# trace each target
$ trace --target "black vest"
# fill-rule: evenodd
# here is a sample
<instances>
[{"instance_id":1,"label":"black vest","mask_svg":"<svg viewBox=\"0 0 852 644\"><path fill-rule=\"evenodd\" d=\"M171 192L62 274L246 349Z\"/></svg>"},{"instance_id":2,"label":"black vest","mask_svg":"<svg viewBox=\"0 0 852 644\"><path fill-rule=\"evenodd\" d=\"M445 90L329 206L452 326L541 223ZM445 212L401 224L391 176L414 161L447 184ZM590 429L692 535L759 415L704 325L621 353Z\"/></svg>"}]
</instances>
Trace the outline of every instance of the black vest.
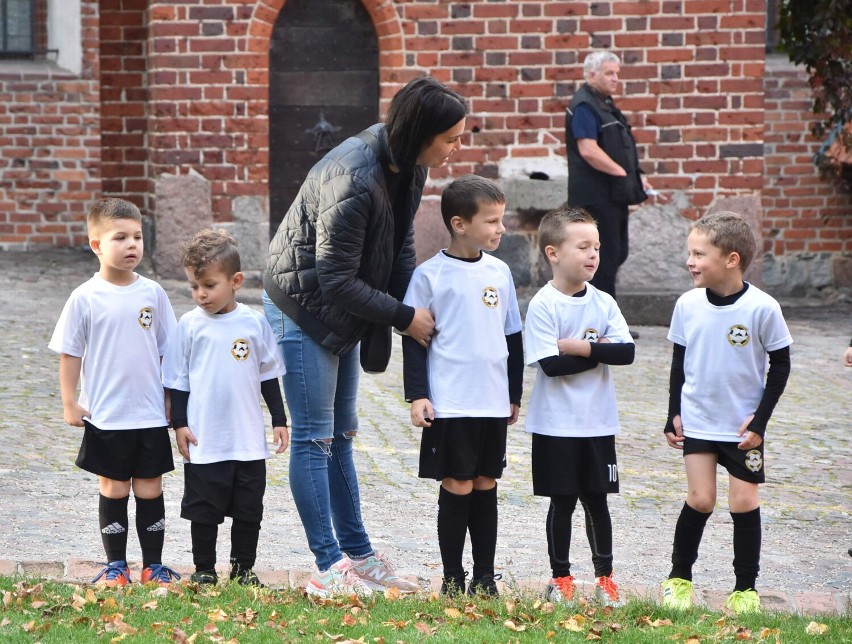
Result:
<instances>
[{"instance_id":1,"label":"black vest","mask_svg":"<svg viewBox=\"0 0 852 644\"><path fill-rule=\"evenodd\" d=\"M646 200L647 196L642 188L636 144L626 117L615 106L611 97L603 98L585 83L574 96L566 112L566 143L569 171L568 204L572 206L580 206L598 203L610 203L620 205L638 204ZM601 122L601 132L597 139L599 147L627 172L627 177L616 177L596 170L584 160L580 154L576 140L570 130L575 108L583 102L594 110Z\"/></svg>"}]
</instances>

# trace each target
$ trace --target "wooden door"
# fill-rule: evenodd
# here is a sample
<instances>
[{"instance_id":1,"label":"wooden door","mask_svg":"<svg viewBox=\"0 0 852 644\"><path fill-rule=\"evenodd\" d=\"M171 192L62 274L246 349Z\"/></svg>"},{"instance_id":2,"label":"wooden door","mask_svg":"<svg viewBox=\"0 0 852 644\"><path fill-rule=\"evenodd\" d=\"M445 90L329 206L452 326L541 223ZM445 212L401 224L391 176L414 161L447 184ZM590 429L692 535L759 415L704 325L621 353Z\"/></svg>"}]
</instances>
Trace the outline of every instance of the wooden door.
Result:
<instances>
[{"instance_id":1,"label":"wooden door","mask_svg":"<svg viewBox=\"0 0 852 644\"><path fill-rule=\"evenodd\" d=\"M274 234L311 167L338 143L377 122L379 118L378 44L371 18L359 0L287 0L276 21L270 44L269 126L270 167L269 180L270 202L270 235Z\"/></svg>"}]
</instances>

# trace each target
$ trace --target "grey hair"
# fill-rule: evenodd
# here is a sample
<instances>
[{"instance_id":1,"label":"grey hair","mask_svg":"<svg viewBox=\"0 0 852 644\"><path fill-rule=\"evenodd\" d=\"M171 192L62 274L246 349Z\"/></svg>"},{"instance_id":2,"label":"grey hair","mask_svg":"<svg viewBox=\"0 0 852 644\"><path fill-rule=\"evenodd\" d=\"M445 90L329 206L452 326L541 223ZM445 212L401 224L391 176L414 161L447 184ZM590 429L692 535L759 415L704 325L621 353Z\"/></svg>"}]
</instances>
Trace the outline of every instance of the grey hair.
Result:
<instances>
[{"instance_id":1,"label":"grey hair","mask_svg":"<svg viewBox=\"0 0 852 644\"><path fill-rule=\"evenodd\" d=\"M588 54L584 60L583 67L585 76L588 76L590 73L599 71L601 67L604 63L614 62L620 65L621 63L619 57L610 51L606 50L599 50Z\"/></svg>"}]
</instances>

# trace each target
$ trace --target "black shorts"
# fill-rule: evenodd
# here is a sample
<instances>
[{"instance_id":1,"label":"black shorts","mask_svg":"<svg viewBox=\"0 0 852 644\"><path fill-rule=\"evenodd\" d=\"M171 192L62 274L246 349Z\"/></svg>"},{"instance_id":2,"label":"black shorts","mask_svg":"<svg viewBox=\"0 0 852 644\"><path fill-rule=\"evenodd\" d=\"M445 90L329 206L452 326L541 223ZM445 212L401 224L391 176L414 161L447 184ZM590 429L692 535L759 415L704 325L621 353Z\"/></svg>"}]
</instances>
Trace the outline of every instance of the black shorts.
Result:
<instances>
[{"instance_id":1,"label":"black shorts","mask_svg":"<svg viewBox=\"0 0 852 644\"><path fill-rule=\"evenodd\" d=\"M499 479L506 465L507 418L472 418L466 417L433 419L431 427L423 428L420 452L419 477L438 480L449 478L460 480L472 480L478 476Z\"/></svg>"},{"instance_id":2,"label":"black shorts","mask_svg":"<svg viewBox=\"0 0 852 644\"><path fill-rule=\"evenodd\" d=\"M119 481L126 481L132 478L148 479L158 477L175 469L172 452L172 447L167 427L127 430L102 430L84 420L84 432L76 463L81 469L106 478Z\"/></svg>"},{"instance_id":3,"label":"black shorts","mask_svg":"<svg viewBox=\"0 0 852 644\"><path fill-rule=\"evenodd\" d=\"M696 438L685 437L683 444L683 456L698 453L711 453L717 456L717 462L725 468L732 477L751 483L765 483L764 456L764 441L756 448L744 451L738 448L738 442L713 441Z\"/></svg>"},{"instance_id":4,"label":"black shorts","mask_svg":"<svg viewBox=\"0 0 852 644\"><path fill-rule=\"evenodd\" d=\"M533 433L532 438L532 467L533 491L536 496L579 495L585 493L619 493L619 485L614 435L582 438L548 436Z\"/></svg>"},{"instance_id":5,"label":"black shorts","mask_svg":"<svg viewBox=\"0 0 852 644\"><path fill-rule=\"evenodd\" d=\"M249 461L240 461L232 460L206 464L184 463L185 488L181 506L181 517L188 520L207 524L221 524L226 516L248 522L261 522L263 514L263 500L266 484L266 463L264 459Z\"/></svg>"}]
</instances>

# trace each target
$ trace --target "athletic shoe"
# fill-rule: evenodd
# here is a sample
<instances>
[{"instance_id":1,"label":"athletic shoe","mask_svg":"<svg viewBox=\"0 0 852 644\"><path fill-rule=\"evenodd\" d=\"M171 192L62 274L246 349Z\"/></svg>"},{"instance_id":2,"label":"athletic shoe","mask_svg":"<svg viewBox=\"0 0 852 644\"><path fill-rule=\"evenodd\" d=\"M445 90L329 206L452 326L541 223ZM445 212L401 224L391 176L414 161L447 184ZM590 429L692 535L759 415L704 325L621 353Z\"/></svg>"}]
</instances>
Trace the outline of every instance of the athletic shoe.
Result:
<instances>
[{"instance_id":1,"label":"athletic shoe","mask_svg":"<svg viewBox=\"0 0 852 644\"><path fill-rule=\"evenodd\" d=\"M248 568L237 565L234 565L231 570L230 575L230 580L233 581L242 586L252 586L262 588L266 587L260 582L258 577L252 568Z\"/></svg>"},{"instance_id":2,"label":"athletic shoe","mask_svg":"<svg viewBox=\"0 0 852 644\"><path fill-rule=\"evenodd\" d=\"M623 606L624 602L620 598L617 584L612 579L611 573L609 576L602 576L597 578L595 584L595 595L597 600L606 606L619 607Z\"/></svg>"},{"instance_id":3,"label":"athletic shoe","mask_svg":"<svg viewBox=\"0 0 852 644\"><path fill-rule=\"evenodd\" d=\"M474 577L470 583L467 592L469 596L479 595L495 597L500 596L497 588L496 581L501 579L502 575L498 574L496 575L487 573L478 577Z\"/></svg>"},{"instance_id":4,"label":"athletic shoe","mask_svg":"<svg viewBox=\"0 0 852 644\"><path fill-rule=\"evenodd\" d=\"M102 563L105 567L89 582L98 586L111 587L125 586L132 581L126 561L122 560L119 560L107 563Z\"/></svg>"},{"instance_id":5,"label":"athletic shoe","mask_svg":"<svg viewBox=\"0 0 852 644\"><path fill-rule=\"evenodd\" d=\"M321 572L316 568L306 586L307 595L324 599L335 596L358 595L364 597L371 595L372 591L369 585L360 577L354 573L352 562L346 557L332 565L327 571Z\"/></svg>"},{"instance_id":6,"label":"athletic shoe","mask_svg":"<svg viewBox=\"0 0 852 644\"><path fill-rule=\"evenodd\" d=\"M214 585L218 583L218 576L214 569L197 571L190 576L190 582L201 585Z\"/></svg>"},{"instance_id":7,"label":"athletic shoe","mask_svg":"<svg viewBox=\"0 0 852 644\"><path fill-rule=\"evenodd\" d=\"M465 580L469 572L464 571L462 575L446 575L443 580L441 585L440 594L450 597L455 597L465 592L466 583Z\"/></svg>"},{"instance_id":8,"label":"athletic shoe","mask_svg":"<svg viewBox=\"0 0 852 644\"><path fill-rule=\"evenodd\" d=\"M693 582L682 578L671 578L662 583L662 606L679 610L686 610L692 607L692 600Z\"/></svg>"},{"instance_id":9,"label":"athletic shoe","mask_svg":"<svg viewBox=\"0 0 852 644\"><path fill-rule=\"evenodd\" d=\"M725 607L736 614L749 613L761 613L759 596L755 590L750 589L743 591L734 591L728 597L725 603Z\"/></svg>"},{"instance_id":10,"label":"athletic shoe","mask_svg":"<svg viewBox=\"0 0 852 644\"><path fill-rule=\"evenodd\" d=\"M383 553L376 551L372 555L362 560L352 561L352 572L360 578L370 589L381 591L394 588L403 593L412 593L421 589L418 585L397 575L394 566Z\"/></svg>"},{"instance_id":11,"label":"athletic shoe","mask_svg":"<svg viewBox=\"0 0 852 644\"><path fill-rule=\"evenodd\" d=\"M573 600L573 595L576 589L574 578L573 576L561 576L563 577L552 578L547 585L545 593L545 600L555 603L571 603Z\"/></svg>"},{"instance_id":12,"label":"athletic shoe","mask_svg":"<svg viewBox=\"0 0 852 644\"><path fill-rule=\"evenodd\" d=\"M157 563L143 569L140 579L140 583L145 584L150 582L154 582L161 586L167 586L181 578L180 574L161 563Z\"/></svg>"}]
</instances>

